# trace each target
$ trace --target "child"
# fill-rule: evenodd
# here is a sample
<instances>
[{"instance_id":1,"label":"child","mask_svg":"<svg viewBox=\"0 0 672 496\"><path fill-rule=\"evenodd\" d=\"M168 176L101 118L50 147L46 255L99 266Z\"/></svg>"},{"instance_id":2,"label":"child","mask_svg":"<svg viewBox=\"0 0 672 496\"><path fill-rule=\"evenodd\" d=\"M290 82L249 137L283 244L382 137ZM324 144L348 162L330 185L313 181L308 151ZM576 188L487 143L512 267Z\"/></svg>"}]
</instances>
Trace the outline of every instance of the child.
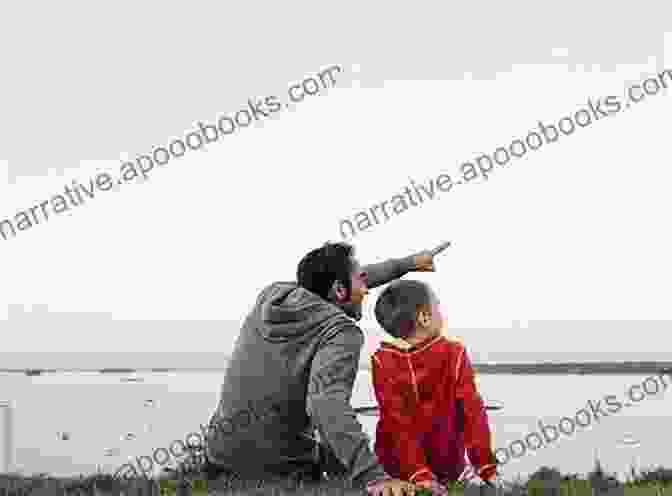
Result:
<instances>
[{"instance_id":1,"label":"child","mask_svg":"<svg viewBox=\"0 0 672 496\"><path fill-rule=\"evenodd\" d=\"M372 378L380 413L376 432L375 451L386 472L392 476L429 488L458 479L466 467L465 452L482 480L491 482L496 474L496 460L491 448L491 434L484 404L477 390L474 371L463 344L442 335L444 321L436 294L425 284L416 280L399 280L390 284L381 294L375 306L376 319L386 332L394 338L390 343L384 341L372 357Z\"/></svg>"}]
</instances>

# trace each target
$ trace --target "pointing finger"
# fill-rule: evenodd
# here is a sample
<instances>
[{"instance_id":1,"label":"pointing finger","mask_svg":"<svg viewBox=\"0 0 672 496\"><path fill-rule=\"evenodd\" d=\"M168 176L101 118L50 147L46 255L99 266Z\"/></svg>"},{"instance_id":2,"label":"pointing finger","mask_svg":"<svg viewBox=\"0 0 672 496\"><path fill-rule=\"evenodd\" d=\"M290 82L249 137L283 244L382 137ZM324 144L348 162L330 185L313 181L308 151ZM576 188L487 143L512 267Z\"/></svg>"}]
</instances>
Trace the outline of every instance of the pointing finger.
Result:
<instances>
[{"instance_id":1,"label":"pointing finger","mask_svg":"<svg viewBox=\"0 0 672 496\"><path fill-rule=\"evenodd\" d=\"M449 241L443 243L433 250L431 252L432 256L435 256L444 250L451 245L451 242Z\"/></svg>"}]
</instances>

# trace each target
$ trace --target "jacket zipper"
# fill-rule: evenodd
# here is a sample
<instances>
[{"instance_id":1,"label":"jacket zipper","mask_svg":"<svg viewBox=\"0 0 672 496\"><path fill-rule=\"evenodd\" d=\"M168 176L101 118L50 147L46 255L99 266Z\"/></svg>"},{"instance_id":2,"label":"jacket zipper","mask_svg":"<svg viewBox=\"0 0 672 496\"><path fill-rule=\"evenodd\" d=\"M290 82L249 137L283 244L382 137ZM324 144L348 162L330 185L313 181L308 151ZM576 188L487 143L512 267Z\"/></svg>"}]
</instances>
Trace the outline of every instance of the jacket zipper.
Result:
<instances>
[{"instance_id":1,"label":"jacket zipper","mask_svg":"<svg viewBox=\"0 0 672 496\"><path fill-rule=\"evenodd\" d=\"M407 359L411 375L411 378L415 393L416 397L416 401L418 405L419 403L419 393L416 376L412 365L411 358L410 356L407 356Z\"/></svg>"}]
</instances>

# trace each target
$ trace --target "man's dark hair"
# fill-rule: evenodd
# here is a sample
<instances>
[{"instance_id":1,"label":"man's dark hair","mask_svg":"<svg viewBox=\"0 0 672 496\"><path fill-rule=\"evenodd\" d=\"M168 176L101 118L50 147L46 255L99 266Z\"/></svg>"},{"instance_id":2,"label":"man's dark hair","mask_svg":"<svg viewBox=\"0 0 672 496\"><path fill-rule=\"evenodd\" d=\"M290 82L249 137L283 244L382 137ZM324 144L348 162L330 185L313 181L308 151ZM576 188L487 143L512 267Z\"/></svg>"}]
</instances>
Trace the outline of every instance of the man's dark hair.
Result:
<instances>
[{"instance_id":1,"label":"man's dark hair","mask_svg":"<svg viewBox=\"0 0 672 496\"><path fill-rule=\"evenodd\" d=\"M431 291L428 285L420 281L414 280L398 280L389 284L380 295L376 303L374 312L379 325L389 334L396 338L405 338L414 333L417 313L422 307L431 305Z\"/></svg>"},{"instance_id":2,"label":"man's dark hair","mask_svg":"<svg viewBox=\"0 0 672 496\"><path fill-rule=\"evenodd\" d=\"M352 287L351 277L354 266L353 260L354 254L354 247L346 243L340 242L332 243L328 242L321 247L313 250L303 257L297 268L297 281L298 285L328 300L330 291L334 282L339 281L344 285L347 291L347 298L350 299Z\"/></svg>"}]
</instances>

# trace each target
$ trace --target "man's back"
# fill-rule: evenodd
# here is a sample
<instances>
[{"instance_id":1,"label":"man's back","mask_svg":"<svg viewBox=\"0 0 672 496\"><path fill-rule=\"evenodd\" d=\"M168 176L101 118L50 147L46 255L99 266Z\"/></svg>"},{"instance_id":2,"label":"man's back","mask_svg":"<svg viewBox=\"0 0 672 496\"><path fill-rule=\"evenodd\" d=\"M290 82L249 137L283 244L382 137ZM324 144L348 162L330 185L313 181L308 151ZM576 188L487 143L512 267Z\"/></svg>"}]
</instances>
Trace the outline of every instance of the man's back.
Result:
<instances>
[{"instance_id":1,"label":"man's back","mask_svg":"<svg viewBox=\"0 0 672 496\"><path fill-rule=\"evenodd\" d=\"M239 473L255 473L263 471L263 466L274 467L315 461L314 442L311 438L311 421L307 413L307 393L313 359L321 344L334 334L343 332L351 334L352 350L361 348L361 332L341 309L293 283L275 283L264 289L258 297L255 307L245 321L228 365L217 410L213 416L207 442L208 457L215 463Z\"/></svg>"}]
</instances>

